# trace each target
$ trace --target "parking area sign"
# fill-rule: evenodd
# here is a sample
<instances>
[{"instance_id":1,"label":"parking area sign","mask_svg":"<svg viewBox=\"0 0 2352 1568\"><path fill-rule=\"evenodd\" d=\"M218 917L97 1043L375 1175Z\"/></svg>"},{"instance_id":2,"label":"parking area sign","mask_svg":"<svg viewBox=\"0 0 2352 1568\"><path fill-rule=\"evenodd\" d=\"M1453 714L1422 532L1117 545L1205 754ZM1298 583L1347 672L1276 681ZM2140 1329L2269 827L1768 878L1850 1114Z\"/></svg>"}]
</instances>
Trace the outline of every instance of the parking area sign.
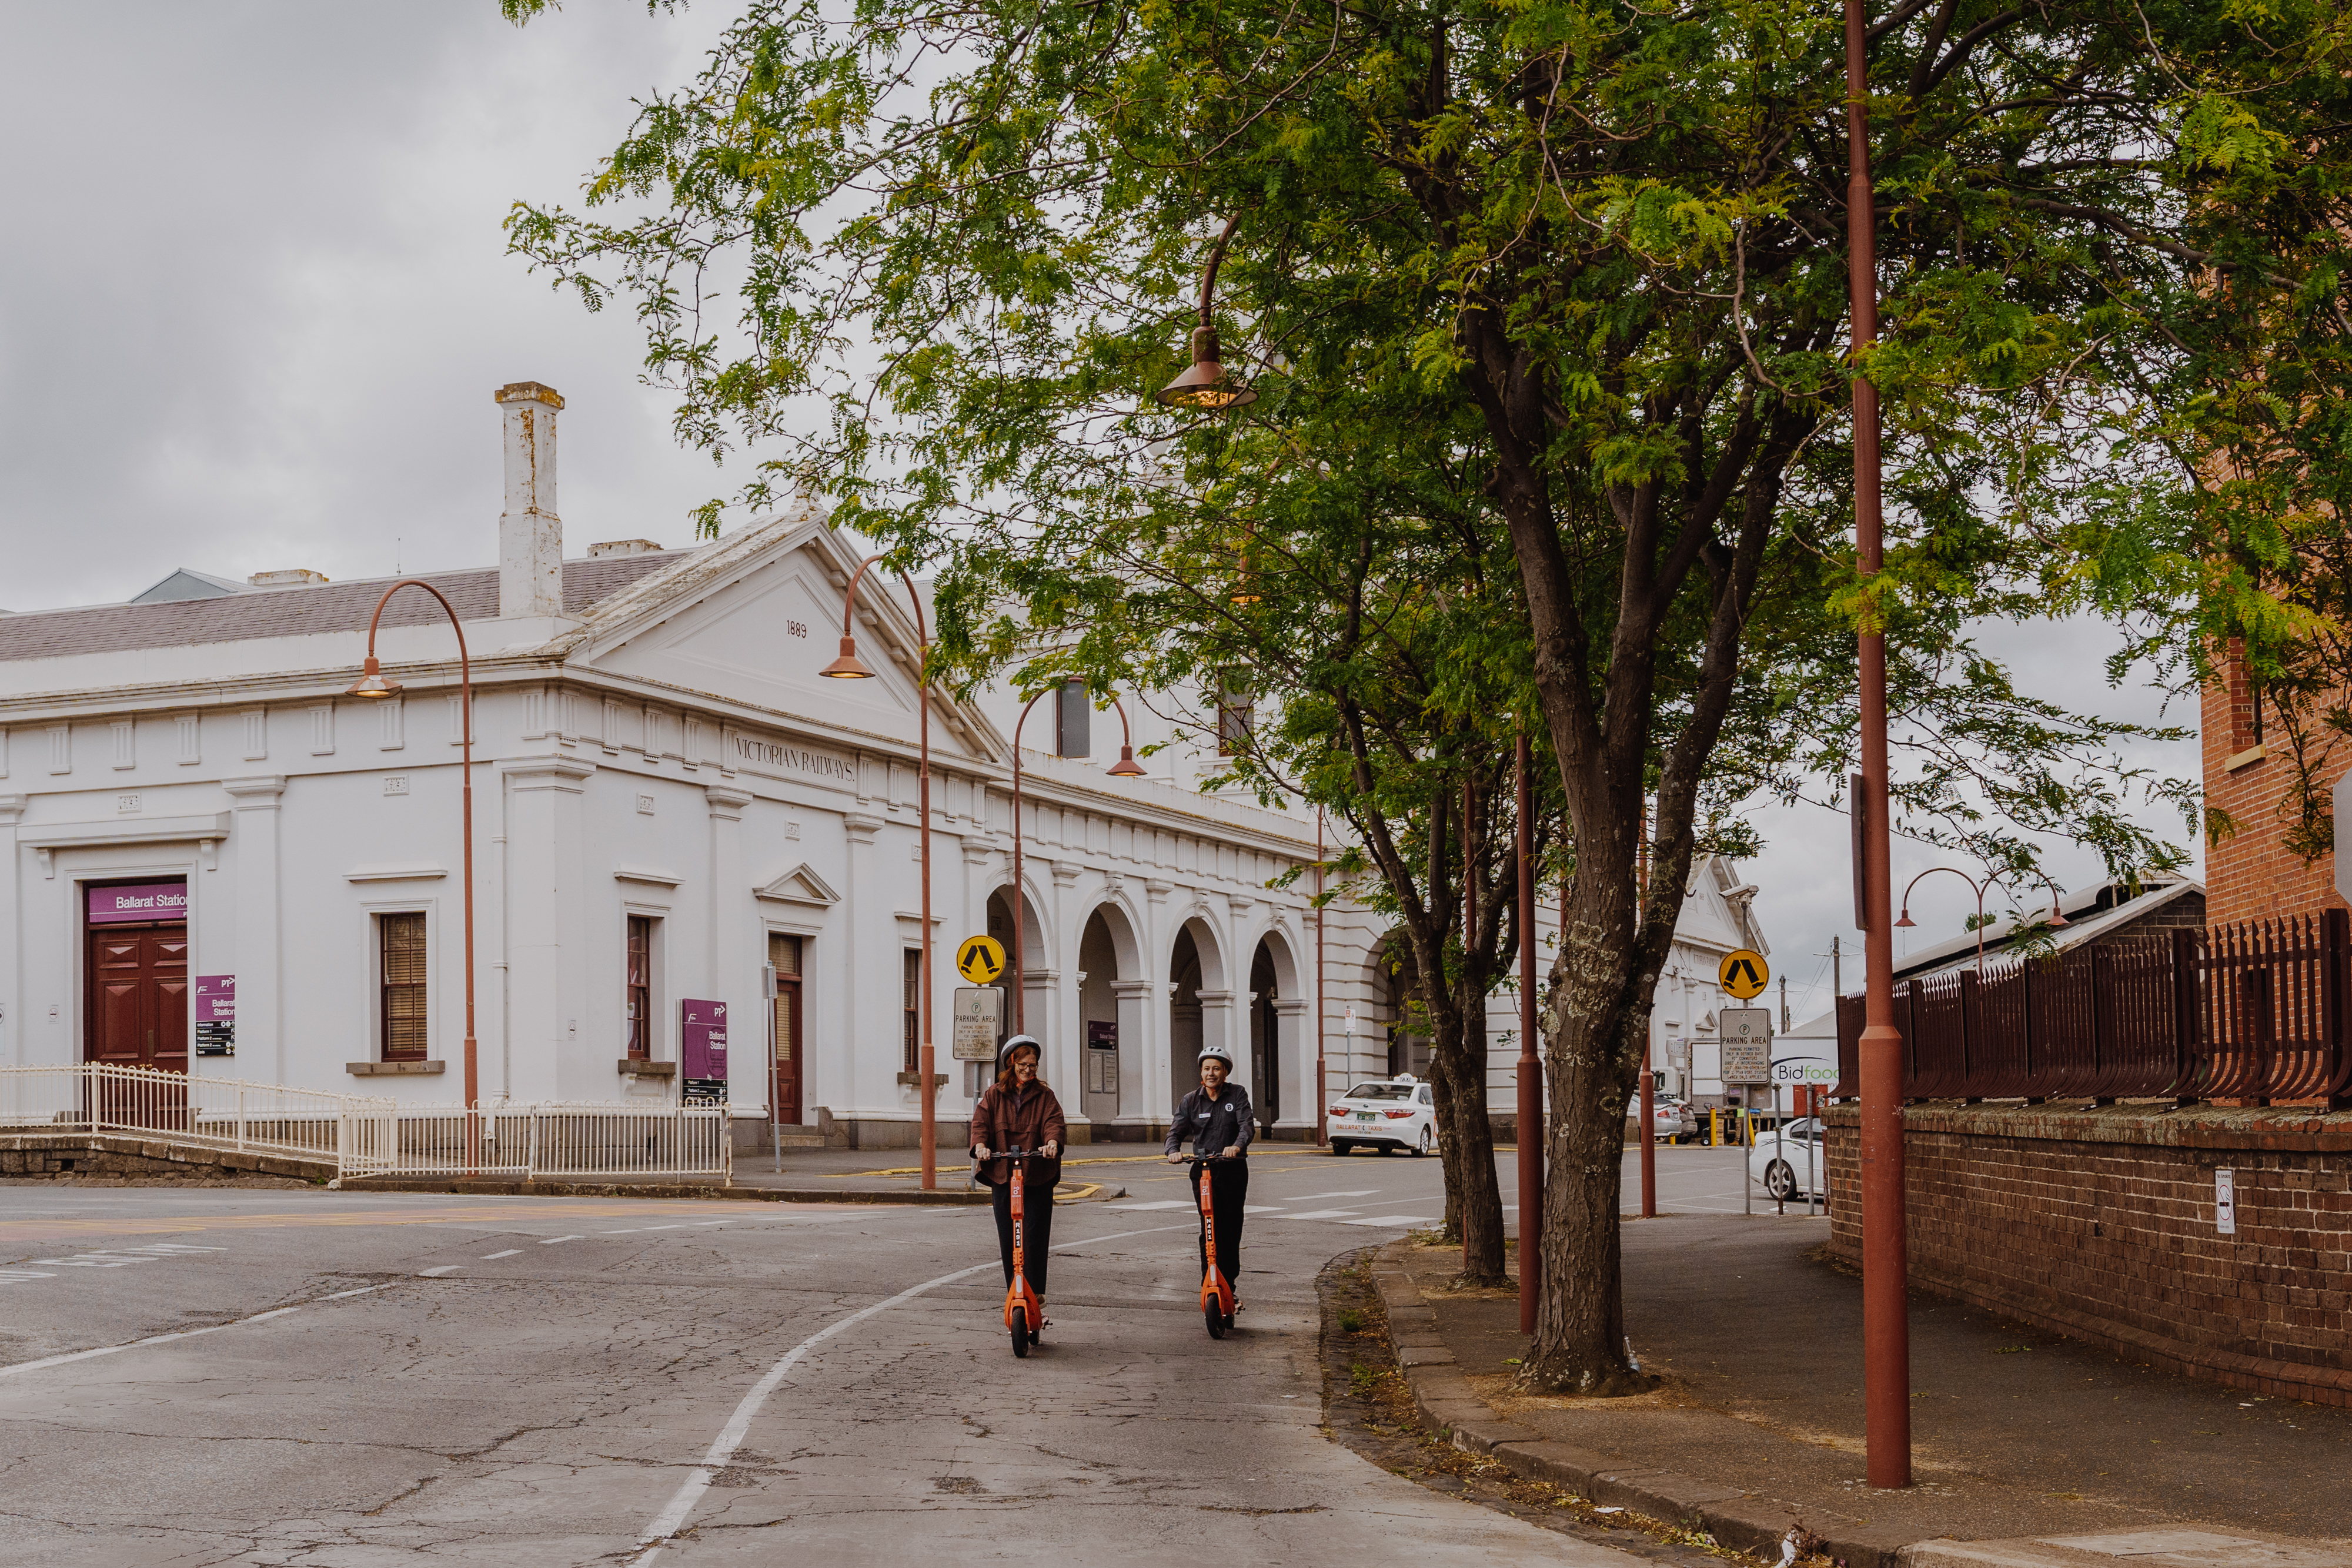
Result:
<instances>
[{"instance_id":1,"label":"parking area sign","mask_svg":"<svg viewBox=\"0 0 2352 1568\"><path fill-rule=\"evenodd\" d=\"M1002 1028L1003 991L996 987L965 987L955 990L951 1058L957 1061L987 1062L993 1061Z\"/></svg>"},{"instance_id":2,"label":"parking area sign","mask_svg":"<svg viewBox=\"0 0 2352 1568\"><path fill-rule=\"evenodd\" d=\"M1750 1086L1767 1084L1770 1080L1771 1013L1769 1009L1721 1009L1717 1015L1721 1052L1720 1080L1727 1085Z\"/></svg>"}]
</instances>

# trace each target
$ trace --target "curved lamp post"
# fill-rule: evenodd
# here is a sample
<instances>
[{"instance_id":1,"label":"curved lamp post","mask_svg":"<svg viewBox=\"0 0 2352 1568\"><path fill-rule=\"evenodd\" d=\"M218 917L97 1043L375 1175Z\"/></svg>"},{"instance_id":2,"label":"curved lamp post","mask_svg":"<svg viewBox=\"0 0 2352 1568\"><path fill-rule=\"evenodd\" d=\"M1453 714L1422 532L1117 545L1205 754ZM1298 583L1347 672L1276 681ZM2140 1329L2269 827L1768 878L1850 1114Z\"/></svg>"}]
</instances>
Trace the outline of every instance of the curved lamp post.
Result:
<instances>
[{"instance_id":1,"label":"curved lamp post","mask_svg":"<svg viewBox=\"0 0 2352 1568\"><path fill-rule=\"evenodd\" d=\"M430 594L448 616L457 638L460 663L462 846L464 949L465 1031L463 1049L463 1094L467 1112L467 1173L471 1176L478 1167L478 1094L476 1014L475 894L473 863L473 818L470 777L471 746L470 659L458 616L443 592L422 580L404 579L391 585L380 599L369 623L367 651L361 677L346 691L348 695L378 700L396 695L404 688L382 674L374 646L380 619L389 600L403 588L415 587Z\"/></svg>"},{"instance_id":2,"label":"curved lamp post","mask_svg":"<svg viewBox=\"0 0 2352 1568\"><path fill-rule=\"evenodd\" d=\"M1027 716L1038 700L1062 688L1057 685L1034 695L1024 706L1016 723L1013 746L1013 899L1011 913L1013 930L1012 972L1013 997L1013 1033L1025 1032L1025 988L1024 981L1025 891L1024 880L1024 849L1021 784L1022 775L1020 737ZM1132 758L1131 727L1122 703L1114 693L1112 698L1122 720L1121 758L1107 770L1107 776L1120 779L1146 777L1145 769Z\"/></svg>"},{"instance_id":3,"label":"curved lamp post","mask_svg":"<svg viewBox=\"0 0 2352 1568\"><path fill-rule=\"evenodd\" d=\"M925 1191L937 1188L937 1156L934 1074L931 889L932 877L929 715L928 630L919 596L907 572L898 574L909 595L917 625L921 668L918 671L919 721L919 790L921 879L918 1085L920 1112L921 1186ZM867 679L876 674L856 657L853 619L858 586L867 570L883 557L879 553L866 557L856 569L846 591L839 655L819 674L834 679ZM772 1081L776 1064L771 1060Z\"/></svg>"},{"instance_id":4,"label":"curved lamp post","mask_svg":"<svg viewBox=\"0 0 2352 1568\"><path fill-rule=\"evenodd\" d=\"M1981 883L1963 872L1949 866L1929 867L1914 877L1904 891L1900 916L1893 924L1897 928L1913 928L1916 925L1908 915L1907 902L1910 892L1923 877L1941 872L1961 876L1975 894L1977 918L1974 928L1977 940L1976 960L1978 971L1981 974L1984 956L1983 931L1984 927L1983 901L1986 893L1998 883L1998 877L1988 876ZM2060 907L2057 888L2045 874L2037 873L2051 889L2052 900L2049 925L2054 927L2068 925Z\"/></svg>"},{"instance_id":5,"label":"curved lamp post","mask_svg":"<svg viewBox=\"0 0 2352 1568\"><path fill-rule=\"evenodd\" d=\"M1256 400L1256 392L1229 374L1223 363L1221 345L1213 319L1213 286L1224 252L1238 225L1240 215L1237 212L1226 224L1212 249L1204 269L1198 300L1198 324L1192 335L1192 365L1153 395L1161 405L1217 412L1244 406Z\"/></svg>"}]
</instances>

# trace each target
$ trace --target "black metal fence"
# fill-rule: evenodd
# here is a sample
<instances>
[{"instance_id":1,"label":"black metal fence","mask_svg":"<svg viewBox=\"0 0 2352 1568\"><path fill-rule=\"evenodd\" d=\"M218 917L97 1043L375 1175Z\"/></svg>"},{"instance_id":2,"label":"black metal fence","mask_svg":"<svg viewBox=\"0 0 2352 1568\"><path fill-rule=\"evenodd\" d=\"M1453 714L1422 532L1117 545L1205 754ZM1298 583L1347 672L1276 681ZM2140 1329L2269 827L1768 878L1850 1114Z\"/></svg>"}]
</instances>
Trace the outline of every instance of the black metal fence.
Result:
<instances>
[{"instance_id":1,"label":"black metal fence","mask_svg":"<svg viewBox=\"0 0 2352 1568\"><path fill-rule=\"evenodd\" d=\"M2036 957L2015 958L1897 983L1895 1021L1903 1037L1904 1098L1916 1100L2168 1098L2184 1104L2201 1100L2327 1101L2331 1108L2352 1108L2352 1042L2346 1040L2345 995L2352 951L2352 914L2333 911L2207 930L2179 929ZM1840 1077L1834 1096L1858 1096L1862 997L1838 999Z\"/></svg>"}]
</instances>

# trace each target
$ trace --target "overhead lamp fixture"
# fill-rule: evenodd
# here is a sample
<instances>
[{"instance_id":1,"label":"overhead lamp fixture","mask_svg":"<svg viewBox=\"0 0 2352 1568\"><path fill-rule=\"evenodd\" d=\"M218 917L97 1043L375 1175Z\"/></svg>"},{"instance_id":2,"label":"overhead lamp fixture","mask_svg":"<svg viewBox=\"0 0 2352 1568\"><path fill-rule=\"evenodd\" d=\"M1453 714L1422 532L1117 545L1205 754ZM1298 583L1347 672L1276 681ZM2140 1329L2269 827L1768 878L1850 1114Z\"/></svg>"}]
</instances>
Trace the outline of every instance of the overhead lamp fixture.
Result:
<instances>
[{"instance_id":1,"label":"overhead lamp fixture","mask_svg":"<svg viewBox=\"0 0 2352 1568\"><path fill-rule=\"evenodd\" d=\"M1257 392L1227 373L1222 361L1222 349L1213 318L1214 281L1225 249L1240 220L1237 213L1226 224L1205 263L1198 305L1199 324L1192 334L1192 365L1153 395L1161 405L1201 409L1214 412L1243 406L1255 401Z\"/></svg>"},{"instance_id":2,"label":"overhead lamp fixture","mask_svg":"<svg viewBox=\"0 0 2352 1568\"><path fill-rule=\"evenodd\" d=\"M362 676L347 691L346 695L371 699L380 699L395 695L404 690L403 686L382 674L377 657L371 653L365 659Z\"/></svg>"},{"instance_id":3,"label":"overhead lamp fixture","mask_svg":"<svg viewBox=\"0 0 2352 1568\"><path fill-rule=\"evenodd\" d=\"M1134 758L1131 746L1122 745L1120 759L1107 770L1107 776L1119 778L1138 778L1147 776L1146 771Z\"/></svg>"},{"instance_id":4,"label":"overhead lamp fixture","mask_svg":"<svg viewBox=\"0 0 2352 1568\"><path fill-rule=\"evenodd\" d=\"M839 642L839 656L818 673L822 677L839 679L860 679L874 678L875 673L856 657L855 636L844 635Z\"/></svg>"}]
</instances>

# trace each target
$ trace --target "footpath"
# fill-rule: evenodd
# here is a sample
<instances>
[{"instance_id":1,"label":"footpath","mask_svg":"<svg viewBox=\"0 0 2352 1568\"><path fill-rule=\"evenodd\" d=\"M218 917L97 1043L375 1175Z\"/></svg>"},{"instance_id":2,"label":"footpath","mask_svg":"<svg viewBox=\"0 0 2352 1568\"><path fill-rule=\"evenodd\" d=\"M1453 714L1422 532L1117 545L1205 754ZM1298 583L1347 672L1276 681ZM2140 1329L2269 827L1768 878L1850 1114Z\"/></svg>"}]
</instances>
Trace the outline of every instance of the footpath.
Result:
<instances>
[{"instance_id":1,"label":"footpath","mask_svg":"<svg viewBox=\"0 0 2352 1568\"><path fill-rule=\"evenodd\" d=\"M1860 1280L1820 1253L1828 1228L1822 1219L1734 1214L1629 1219L1623 1228L1626 1312L1633 1350L1660 1388L1622 1400L1522 1396L1512 1385L1523 1350L1516 1291L1454 1291L1459 1249L1404 1240L1380 1249L1371 1268L1401 1366L1424 1422L1515 1472L1610 1506L1707 1531L1723 1545L1778 1558L1780 1539L1798 1521L1822 1538L1822 1552L1854 1568L2352 1568L2352 1492L2340 1483L2352 1456L2352 1414L2186 1380L1932 1296L1914 1294L1911 1323L1914 1487L1875 1491L1864 1482Z\"/></svg>"}]
</instances>

